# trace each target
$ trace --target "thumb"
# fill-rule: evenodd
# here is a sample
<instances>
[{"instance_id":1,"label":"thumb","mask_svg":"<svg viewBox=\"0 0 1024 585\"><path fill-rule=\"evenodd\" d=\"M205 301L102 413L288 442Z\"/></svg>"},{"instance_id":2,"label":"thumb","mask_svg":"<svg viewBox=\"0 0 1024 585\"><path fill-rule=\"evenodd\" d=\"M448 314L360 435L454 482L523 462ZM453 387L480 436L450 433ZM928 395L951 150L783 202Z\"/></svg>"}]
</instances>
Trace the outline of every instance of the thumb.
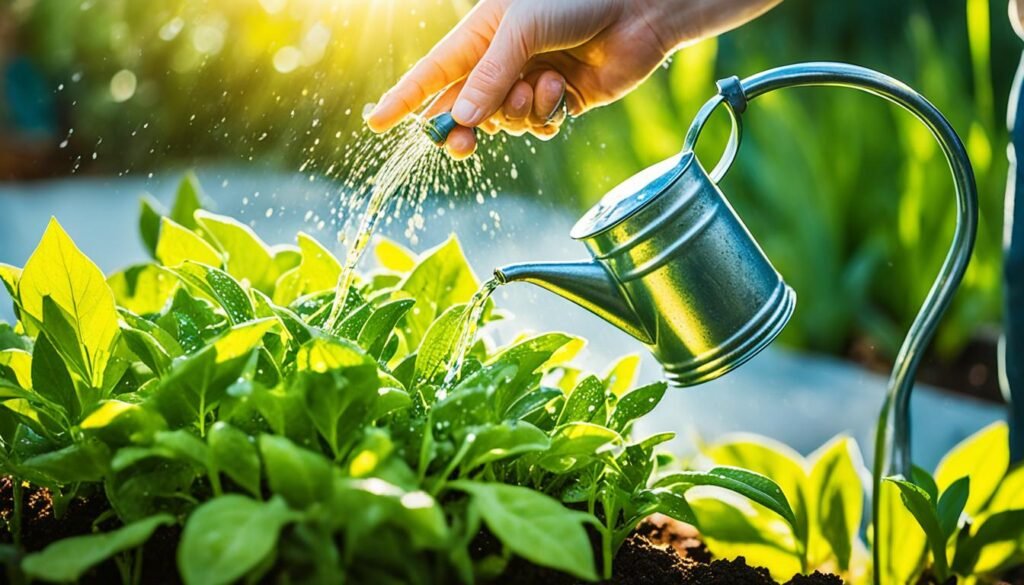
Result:
<instances>
[{"instance_id":1,"label":"thumb","mask_svg":"<svg viewBox=\"0 0 1024 585\"><path fill-rule=\"evenodd\" d=\"M511 14L505 14L488 48L470 74L452 110L452 115L459 124L465 126L477 126L496 112L501 106L512 87L519 78L531 55L531 44L526 41L532 36L525 28L520 19Z\"/></svg>"}]
</instances>

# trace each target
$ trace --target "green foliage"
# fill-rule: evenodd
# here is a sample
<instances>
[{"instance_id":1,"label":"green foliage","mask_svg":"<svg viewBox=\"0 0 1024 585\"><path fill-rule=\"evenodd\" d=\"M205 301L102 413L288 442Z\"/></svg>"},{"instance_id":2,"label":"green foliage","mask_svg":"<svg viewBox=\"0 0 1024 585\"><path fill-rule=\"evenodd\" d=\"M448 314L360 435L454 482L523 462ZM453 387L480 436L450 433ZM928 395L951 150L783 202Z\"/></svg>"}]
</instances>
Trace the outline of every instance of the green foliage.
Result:
<instances>
[{"instance_id":1,"label":"green foliage","mask_svg":"<svg viewBox=\"0 0 1024 585\"><path fill-rule=\"evenodd\" d=\"M836 571L850 581L856 581L863 576L864 560L859 538L865 499L862 477L866 474L856 442L840 435L807 458L767 439L750 435L743 435L703 447L702 454L716 464L743 468L747 471L733 471L741 477L754 472L773 479L780 491L773 494L770 485L762 489L756 481L750 481L750 502L723 500L713 492L703 492L690 500L703 534L714 554L728 557L743 553L750 562L769 567L777 578L784 579L796 572L808 572L819 568ZM723 486L724 481L696 481L693 485ZM779 526L778 518L786 521Z\"/></svg>"},{"instance_id":2,"label":"green foliage","mask_svg":"<svg viewBox=\"0 0 1024 585\"><path fill-rule=\"evenodd\" d=\"M901 543L905 558L924 558L923 549L926 540L931 562L930 568L941 583L953 574L963 578L992 578L1021 560L1024 548L1024 468L1009 469L1008 428L1002 421L989 426L960 443L943 458L933 475L916 468L912 478L893 477L886 480L899 488L903 505L926 537L922 541L889 539L887 543ZM885 579L913 577L915 573L904 569L897 573L888 565ZM913 569L920 573L919 562Z\"/></svg>"},{"instance_id":3,"label":"green foliage","mask_svg":"<svg viewBox=\"0 0 1024 585\"><path fill-rule=\"evenodd\" d=\"M300 234L297 248L269 247L244 225L199 209L198 187L187 178L169 217L153 206L143 205L142 237L153 244L155 261L105 278L53 221L24 271L2 270L23 321L0 336L0 472L65 495L64 507L78 492L108 503L92 535L63 540L25 559L20 570L37 580L74 580L111 558L127 582L141 578L142 546L160 525L183 524L177 559L181 577L188 585L257 581L271 572L283 582L402 582L432 576L436 582L472 582L481 569L500 570L512 555L587 580L610 575L613 555L641 520L656 511L690 523L697 521L684 495L691 486L715 485L760 503L792 523L795 516L780 487L759 474L730 467L680 473L658 483L656 447L673 437L668 433L634 441L629 435L631 424L654 408L667 390L664 382L632 390L637 359L627 357L602 377L580 373L568 364L584 341L558 332L525 337L503 348L477 342L458 377L445 383L454 346L466 326L464 304L480 286L454 238L416 258L392 243L381 250L389 276L355 282L335 331L323 329L340 269L337 260L312 238ZM483 529L498 539L500 548L478 565L468 551Z\"/></svg>"}]
</instances>

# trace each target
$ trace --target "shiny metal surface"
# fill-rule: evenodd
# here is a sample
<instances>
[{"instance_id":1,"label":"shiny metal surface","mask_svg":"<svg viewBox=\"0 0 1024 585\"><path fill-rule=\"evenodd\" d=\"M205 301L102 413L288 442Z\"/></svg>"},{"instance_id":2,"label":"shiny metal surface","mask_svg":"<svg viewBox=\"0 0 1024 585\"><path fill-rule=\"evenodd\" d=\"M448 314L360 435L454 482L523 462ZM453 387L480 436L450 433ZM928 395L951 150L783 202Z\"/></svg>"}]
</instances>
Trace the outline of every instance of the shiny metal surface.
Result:
<instances>
[{"instance_id":1,"label":"shiny metal surface","mask_svg":"<svg viewBox=\"0 0 1024 585\"><path fill-rule=\"evenodd\" d=\"M502 268L495 272L504 280L532 282L581 305L643 341L663 366L668 379L678 386L690 386L714 379L746 362L775 338L793 313L796 295L776 271L706 171L690 151L642 171L611 191L574 226L572 236L583 241L592 255L591 261L568 264L525 264Z\"/></svg>"}]
</instances>

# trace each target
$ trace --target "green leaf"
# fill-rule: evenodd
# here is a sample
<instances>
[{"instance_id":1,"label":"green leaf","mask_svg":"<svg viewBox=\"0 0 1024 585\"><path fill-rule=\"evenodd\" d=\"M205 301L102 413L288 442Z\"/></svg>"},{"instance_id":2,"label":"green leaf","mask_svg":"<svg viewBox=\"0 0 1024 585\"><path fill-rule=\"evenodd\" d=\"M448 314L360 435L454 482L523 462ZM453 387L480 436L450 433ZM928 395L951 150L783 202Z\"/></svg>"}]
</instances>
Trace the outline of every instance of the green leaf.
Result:
<instances>
[{"instance_id":1,"label":"green leaf","mask_svg":"<svg viewBox=\"0 0 1024 585\"><path fill-rule=\"evenodd\" d=\"M966 576L974 574L976 566L983 550L990 545L1009 542L1015 544L1017 548L1024 537L1024 508L999 512L988 517L978 527L974 534L961 541L957 545L952 567L957 574Z\"/></svg>"},{"instance_id":2,"label":"green leaf","mask_svg":"<svg viewBox=\"0 0 1024 585\"><path fill-rule=\"evenodd\" d=\"M856 442L848 437L837 437L821 449L815 458L810 477L810 492L817 509L817 525L811 532L820 536L834 555L840 570L845 572L850 566L850 560L863 515L864 490L861 482L859 470L863 468ZM812 537L811 549L817 548L817 544ZM812 550L812 557L817 557L821 552Z\"/></svg>"},{"instance_id":3,"label":"green leaf","mask_svg":"<svg viewBox=\"0 0 1024 585\"><path fill-rule=\"evenodd\" d=\"M670 489L658 488L650 490L645 490L645 494L653 498L655 502L655 506L651 513L660 513L682 522L688 523L692 525L696 525L698 521L694 511L683 496Z\"/></svg>"},{"instance_id":4,"label":"green leaf","mask_svg":"<svg viewBox=\"0 0 1024 585\"><path fill-rule=\"evenodd\" d=\"M734 496L735 501L721 495L711 493L686 498L695 515L702 539L716 558L746 557L748 565L769 567L775 579L785 581L801 570L801 564L795 552L795 543L791 527L777 515L764 508L752 506L738 496Z\"/></svg>"},{"instance_id":5,"label":"green leaf","mask_svg":"<svg viewBox=\"0 0 1024 585\"><path fill-rule=\"evenodd\" d=\"M257 290L253 290L253 296L256 303L256 313L262 317L266 311L279 320L296 346L300 346L311 340L315 332L301 318L288 308L281 307L275 304L263 293Z\"/></svg>"},{"instance_id":6,"label":"green leaf","mask_svg":"<svg viewBox=\"0 0 1024 585\"><path fill-rule=\"evenodd\" d=\"M447 309L455 305L468 303L480 284L468 263L460 245L454 237L450 237L443 244L424 253L419 264L409 274L402 284L402 290L416 300L415 308L407 315L408 342L411 347L418 347L432 324Z\"/></svg>"},{"instance_id":7,"label":"green leaf","mask_svg":"<svg viewBox=\"0 0 1024 585\"><path fill-rule=\"evenodd\" d=\"M947 539L953 536L958 526L959 521L970 492L970 478L966 476L954 482L942 493L938 500L937 507L937 512L940 528Z\"/></svg>"},{"instance_id":8,"label":"green leaf","mask_svg":"<svg viewBox=\"0 0 1024 585\"><path fill-rule=\"evenodd\" d=\"M900 491L903 503L913 516L926 535L933 559L934 564L933 569L940 582L944 582L948 573L948 567L946 553L947 535L943 532L934 503L926 490L910 482L898 477L889 477L884 480L897 486Z\"/></svg>"},{"instance_id":9,"label":"green leaf","mask_svg":"<svg viewBox=\"0 0 1024 585\"><path fill-rule=\"evenodd\" d=\"M574 422L563 426L557 429L552 436L550 449L544 454L539 463L542 467L554 473L564 473L590 462L604 450L614 445L622 444L622 437L617 433L602 426L583 422Z\"/></svg>"},{"instance_id":10,"label":"green leaf","mask_svg":"<svg viewBox=\"0 0 1024 585\"><path fill-rule=\"evenodd\" d=\"M298 245L301 251L302 259L298 269L302 282L301 291L305 293L314 293L334 289L337 285L341 270L341 266L337 259L313 237L299 231L297 238Z\"/></svg>"},{"instance_id":11,"label":"green leaf","mask_svg":"<svg viewBox=\"0 0 1024 585\"><path fill-rule=\"evenodd\" d=\"M0 377L20 386L25 389L32 389L32 366L33 358L32 353L23 349L5 349L0 352Z\"/></svg>"},{"instance_id":12,"label":"green leaf","mask_svg":"<svg viewBox=\"0 0 1024 585\"><path fill-rule=\"evenodd\" d=\"M378 237L374 250L375 256L380 266L388 270L396 272L405 273L410 271L415 267L417 259L414 253L394 241L384 237Z\"/></svg>"},{"instance_id":13,"label":"green leaf","mask_svg":"<svg viewBox=\"0 0 1024 585\"><path fill-rule=\"evenodd\" d=\"M22 310L44 326L57 347L62 346L61 339L67 332L57 332L50 329L44 314L44 298L50 298L67 316L71 331L81 350L75 353L81 361L72 369L82 373L84 382L95 388L103 387L103 375L119 333L118 318L113 295L99 268L78 249L55 219L51 219L42 239L26 264L18 284L18 296Z\"/></svg>"},{"instance_id":14,"label":"green leaf","mask_svg":"<svg viewBox=\"0 0 1024 585\"><path fill-rule=\"evenodd\" d=\"M220 266L223 260L219 252L211 245L194 232L180 224L164 216L161 221L160 233L155 253L158 261L166 267L174 267L190 261L212 266Z\"/></svg>"},{"instance_id":15,"label":"green leaf","mask_svg":"<svg viewBox=\"0 0 1024 585\"><path fill-rule=\"evenodd\" d=\"M223 422L217 422L211 428L207 436L207 440L210 448L211 462L214 468L224 473L240 486L256 497L260 497L260 483L261 465L258 451L254 441L245 433Z\"/></svg>"},{"instance_id":16,"label":"green leaf","mask_svg":"<svg viewBox=\"0 0 1024 585\"><path fill-rule=\"evenodd\" d=\"M81 405L72 380L65 364L45 333L41 333L35 343L32 358L32 367L31 371L32 387L36 393L61 407L71 424L77 423L81 413Z\"/></svg>"},{"instance_id":17,"label":"green leaf","mask_svg":"<svg viewBox=\"0 0 1024 585\"><path fill-rule=\"evenodd\" d=\"M433 381L440 373L445 371L465 324L465 305L457 305L448 308L434 321L424 335L416 355L416 362L414 380L419 381Z\"/></svg>"},{"instance_id":18,"label":"green leaf","mask_svg":"<svg viewBox=\"0 0 1024 585\"><path fill-rule=\"evenodd\" d=\"M222 270L195 262L188 261L183 264L171 269L176 274L185 282L201 291L217 301L233 325L253 320L254 316L254 310L249 297L239 283Z\"/></svg>"},{"instance_id":19,"label":"green leaf","mask_svg":"<svg viewBox=\"0 0 1024 585\"><path fill-rule=\"evenodd\" d=\"M208 340L220 334L226 328L226 319L214 312L212 305L204 300L193 297L186 288L179 288L174 295L172 303L164 315L158 319L159 326L172 334L185 353L193 353L204 346Z\"/></svg>"},{"instance_id":20,"label":"green leaf","mask_svg":"<svg viewBox=\"0 0 1024 585\"><path fill-rule=\"evenodd\" d=\"M251 228L232 218L200 210L195 213L195 218L206 234L223 253L227 273L238 279L247 279L253 287L267 293L271 293L280 274L269 247L255 233Z\"/></svg>"},{"instance_id":21,"label":"green leaf","mask_svg":"<svg viewBox=\"0 0 1024 585\"><path fill-rule=\"evenodd\" d=\"M1009 445L1008 428L1005 422L996 422L971 436L952 449L942 460L936 469L935 478L938 487L944 491L962 476L969 476L971 485L970 494L964 510L969 516L976 516L993 495L1006 473L1009 463Z\"/></svg>"},{"instance_id":22,"label":"green leaf","mask_svg":"<svg viewBox=\"0 0 1024 585\"><path fill-rule=\"evenodd\" d=\"M565 572L582 579L597 580L592 548L584 526L593 519L589 515L568 509L555 499L529 488L502 484L456 481L449 484L450 488L471 494L473 505L493 534L514 553L533 563Z\"/></svg>"},{"instance_id":23,"label":"green leaf","mask_svg":"<svg viewBox=\"0 0 1024 585\"><path fill-rule=\"evenodd\" d=\"M298 519L298 515L290 510L283 500L275 498L267 502L259 502L244 496L229 494L212 499L195 510L188 520L183 531L177 557L182 578L187 585L217 585L233 583L257 568L266 558L273 554L282 528Z\"/></svg>"},{"instance_id":24,"label":"green leaf","mask_svg":"<svg viewBox=\"0 0 1024 585\"><path fill-rule=\"evenodd\" d=\"M106 280L113 293L118 306L140 315L159 313L171 298L178 283L177 279L160 267L154 264L143 264L133 266L112 275Z\"/></svg>"},{"instance_id":25,"label":"green leaf","mask_svg":"<svg viewBox=\"0 0 1024 585\"><path fill-rule=\"evenodd\" d=\"M326 502L331 496L333 473L333 467L330 461L321 455L300 447L283 437L263 434L259 439L259 447L265 467L265 472L272 492L283 497L292 507L303 509L319 502Z\"/></svg>"},{"instance_id":26,"label":"green leaf","mask_svg":"<svg viewBox=\"0 0 1024 585\"><path fill-rule=\"evenodd\" d=\"M156 258L156 249L160 231L161 219L163 215L161 205L148 194L140 198L139 228L140 236L147 251L152 258Z\"/></svg>"},{"instance_id":27,"label":"green leaf","mask_svg":"<svg viewBox=\"0 0 1024 585\"><path fill-rule=\"evenodd\" d=\"M611 416L609 426L619 432L625 432L631 423L651 412L661 401L667 388L667 384L663 382L658 382L638 388L626 394L619 399Z\"/></svg>"},{"instance_id":28,"label":"green leaf","mask_svg":"<svg viewBox=\"0 0 1024 585\"><path fill-rule=\"evenodd\" d=\"M264 319L250 322L231 328L216 340L191 356L175 362L169 374L162 378L151 402L173 427L181 426L202 421L210 410L214 408L227 391L228 387L235 383L247 367L255 367L257 354L253 352L265 335L277 322L272 319Z\"/></svg>"},{"instance_id":29,"label":"green leaf","mask_svg":"<svg viewBox=\"0 0 1024 585\"><path fill-rule=\"evenodd\" d=\"M766 476L744 469L723 466L714 468L706 472L691 471L669 474L655 483L655 487L671 487L685 493L690 487L706 485L723 488L741 495L767 508L780 516L796 530L796 518L785 494L777 484Z\"/></svg>"},{"instance_id":30,"label":"green leaf","mask_svg":"<svg viewBox=\"0 0 1024 585\"><path fill-rule=\"evenodd\" d=\"M104 443L94 439L86 439L58 450L31 457L21 462L19 466L19 472L29 474L38 480L42 478L47 485L97 481L102 479L109 467L110 451Z\"/></svg>"},{"instance_id":31,"label":"green leaf","mask_svg":"<svg viewBox=\"0 0 1024 585\"><path fill-rule=\"evenodd\" d=\"M491 462L531 452L540 452L549 448L551 443L545 432L535 426L521 421L507 421L494 425L487 426L473 434L472 444L465 456L465 469L470 470Z\"/></svg>"},{"instance_id":32,"label":"green leaf","mask_svg":"<svg viewBox=\"0 0 1024 585\"><path fill-rule=\"evenodd\" d=\"M159 514L124 526L114 531L67 538L55 542L46 547L43 551L26 556L22 562L22 570L32 578L55 582L66 582L77 581L91 568L121 552L133 549L144 544L159 527L174 525L175 519L167 514Z\"/></svg>"},{"instance_id":33,"label":"green leaf","mask_svg":"<svg viewBox=\"0 0 1024 585\"><path fill-rule=\"evenodd\" d=\"M913 515L904 503L901 490L896 484L885 481L881 483L880 526L881 542L876 544L881 556L882 583L912 583L920 572L922 562L927 550L928 538Z\"/></svg>"},{"instance_id":34,"label":"green leaf","mask_svg":"<svg viewBox=\"0 0 1024 585\"><path fill-rule=\"evenodd\" d=\"M523 396L513 404L503 413L502 417L506 420L520 420L540 410L550 403L554 399L562 396L562 392L559 388L541 387Z\"/></svg>"},{"instance_id":35,"label":"green leaf","mask_svg":"<svg viewBox=\"0 0 1024 585\"><path fill-rule=\"evenodd\" d=\"M204 197L202 189L198 179L192 171L187 171L179 184L170 214L171 219L189 229L194 229L198 226L194 216L196 211L202 209Z\"/></svg>"},{"instance_id":36,"label":"green leaf","mask_svg":"<svg viewBox=\"0 0 1024 585\"><path fill-rule=\"evenodd\" d=\"M358 356L363 359L358 363L324 372L301 372L295 382L302 390L308 415L337 458L358 436L356 432L370 422L374 407L379 397L379 381L376 365L364 356Z\"/></svg>"},{"instance_id":37,"label":"green leaf","mask_svg":"<svg viewBox=\"0 0 1024 585\"><path fill-rule=\"evenodd\" d=\"M443 509L433 497L421 490L407 490L377 477L364 479L348 479L336 481L332 506L337 523L344 526L347 538L355 543L375 541L367 536L378 526L390 522L399 528L407 546L414 550L427 548L445 550L450 539L450 535ZM352 514L351 510L361 510L361 514Z\"/></svg>"},{"instance_id":38,"label":"green leaf","mask_svg":"<svg viewBox=\"0 0 1024 585\"><path fill-rule=\"evenodd\" d=\"M603 425L606 421L607 413L605 401L605 387L601 380L594 376L588 376L579 382L569 395L563 407L556 424L561 425L573 422L590 422Z\"/></svg>"},{"instance_id":39,"label":"green leaf","mask_svg":"<svg viewBox=\"0 0 1024 585\"><path fill-rule=\"evenodd\" d=\"M367 353L375 358L379 359L392 332L400 321L416 302L412 299L400 299L383 304L375 310L359 332L357 342Z\"/></svg>"},{"instance_id":40,"label":"green leaf","mask_svg":"<svg viewBox=\"0 0 1024 585\"><path fill-rule=\"evenodd\" d=\"M622 396L635 384L641 363L641 358L639 354L632 354L623 357L609 368L602 378L606 390L615 396Z\"/></svg>"}]
</instances>

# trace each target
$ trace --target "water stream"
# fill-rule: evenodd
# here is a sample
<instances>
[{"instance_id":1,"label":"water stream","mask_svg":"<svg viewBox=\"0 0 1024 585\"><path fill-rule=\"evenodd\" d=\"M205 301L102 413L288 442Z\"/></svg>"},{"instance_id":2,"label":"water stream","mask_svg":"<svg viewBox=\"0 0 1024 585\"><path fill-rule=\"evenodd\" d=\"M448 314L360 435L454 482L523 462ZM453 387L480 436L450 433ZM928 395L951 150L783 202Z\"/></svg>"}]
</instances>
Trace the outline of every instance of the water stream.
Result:
<instances>
[{"instance_id":1,"label":"water stream","mask_svg":"<svg viewBox=\"0 0 1024 585\"><path fill-rule=\"evenodd\" d=\"M465 360L476 339L482 317L488 300L497 287L505 282L496 276L485 282L471 298L466 307L465 316L466 322L454 347L450 362L450 366L441 387L448 388L460 375Z\"/></svg>"},{"instance_id":2,"label":"water stream","mask_svg":"<svg viewBox=\"0 0 1024 585\"><path fill-rule=\"evenodd\" d=\"M336 294L326 326L331 330L336 324L355 277L355 270L392 201L398 198L401 192L410 186L422 183L424 178L430 178L436 170L436 165L431 161L439 156L440 151L420 130L418 125L406 126L391 152L387 154L383 164L370 182L370 193L354 237L344 260L336 288Z\"/></svg>"}]
</instances>

